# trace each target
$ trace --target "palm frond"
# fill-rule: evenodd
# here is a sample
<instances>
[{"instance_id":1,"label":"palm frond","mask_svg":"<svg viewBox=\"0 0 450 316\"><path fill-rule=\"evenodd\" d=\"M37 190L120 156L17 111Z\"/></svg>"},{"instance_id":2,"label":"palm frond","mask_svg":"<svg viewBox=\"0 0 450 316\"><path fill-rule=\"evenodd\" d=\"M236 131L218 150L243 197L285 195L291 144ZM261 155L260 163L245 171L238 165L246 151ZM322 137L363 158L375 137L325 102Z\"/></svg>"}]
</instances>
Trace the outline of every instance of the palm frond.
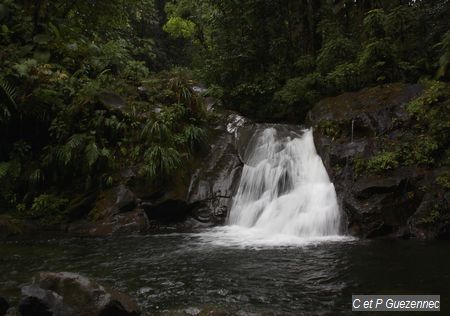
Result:
<instances>
[{"instance_id":1,"label":"palm frond","mask_svg":"<svg viewBox=\"0 0 450 316\"><path fill-rule=\"evenodd\" d=\"M58 146L54 148L50 147L49 147L48 151L49 151L44 160L46 165L47 166L51 166L55 161L55 163L59 163L66 164L67 156L69 152L65 146Z\"/></svg>"},{"instance_id":2,"label":"palm frond","mask_svg":"<svg viewBox=\"0 0 450 316\"><path fill-rule=\"evenodd\" d=\"M168 126L164 122L157 120L153 120L155 121L149 121L144 127L141 134L141 137L146 138L144 137L149 137L154 140L161 141L167 141L169 140L171 136L171 132Z\"/></svg>"},{"instance_id":3,"label":"palm frond","mask_svg":"<svg viewBox=\"0 0 450 316\"><path fill-rule=\"evenodd\" d=\"M189 149L189 150L194 151L200 147L205 143L207 136L207 135L206 131L202 128L197 126L192 125L188 125L183 131L183 138L185 143Z\"/></svg>"},{"instance_id":4,"label":"palm frond","mask_svg":"<svg viewBox=\"0 0 450 316\"><path fill-rule=\"evenodd\" d=\"M180 153L175 149L170 147L165 147L158 145L152 145L144 154L145 164L141 171L147 175L150 179L154 179L159 176L166 176L172 174L176 170L182 165L182 157Z\"/></svg>"}]
</instances>

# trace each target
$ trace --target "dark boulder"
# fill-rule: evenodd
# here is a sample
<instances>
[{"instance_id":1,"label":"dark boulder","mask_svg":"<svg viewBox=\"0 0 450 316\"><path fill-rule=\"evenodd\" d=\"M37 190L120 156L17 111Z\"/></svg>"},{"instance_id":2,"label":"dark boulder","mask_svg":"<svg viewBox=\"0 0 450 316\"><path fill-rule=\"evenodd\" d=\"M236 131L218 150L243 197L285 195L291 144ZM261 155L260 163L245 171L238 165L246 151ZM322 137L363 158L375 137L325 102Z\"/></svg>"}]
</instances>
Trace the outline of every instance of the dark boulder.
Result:
<instances>
[{"instance_id":1,"label":"dark boulder","mask_svg":"<svg viewBox=\"0 0 450 316\"><path fill-rule=\"evenodd\" d=\"M10 306L9 305L8 301L2 297L0 297L0 316L4 316L8 310Z\"/></svg>"},{"instance_id":2,"label":"dark boulder","mask_svg":"<svg viewBox=\"0 0 450 316\"><path fill-rule=\"evenodd\" d=\"M22 315L46 316L57 315L63 316L67 315L88 316L133 316L140 315L139 309L136 303L132 298L125 294L110 288L101 285L85 277L74 273L64 272L57 273L45 272L40 272L34 276L32 285L23 287L22 292L23 297L19 309Z\"/></svg>"},{"instance_id":3,"label":"dark boulder","mask_svg":"<svg viewBox=\"0 0 450 316\"><path fill-rule=\"evenodd\" d=\"M152 231L167 231L180 230L185 231L190 229L193 227L191 219L191 206L186 200L186 196L188 187L188 183L178 183L177 185L173 185L171 190L164 192L156 192L152 195L142 195L138 208L142 209L149 221L149 229ZM142 194L138 188L137 194Z\"/></svg>"},{"instance_id":4,"label":"dark boulder","mask_svg":"<svg viewBox=\"0 0 450 316\"><path fill-rule=\"evenodd\" d=\"M172 199L166 199L161 202L151 203L143 203L142 205L146 213L149 220L154 220L159 222L163 224L168 224L177 223L185 221L190 214L190 206L184 200Z\"/></svg>"}]
</instances>

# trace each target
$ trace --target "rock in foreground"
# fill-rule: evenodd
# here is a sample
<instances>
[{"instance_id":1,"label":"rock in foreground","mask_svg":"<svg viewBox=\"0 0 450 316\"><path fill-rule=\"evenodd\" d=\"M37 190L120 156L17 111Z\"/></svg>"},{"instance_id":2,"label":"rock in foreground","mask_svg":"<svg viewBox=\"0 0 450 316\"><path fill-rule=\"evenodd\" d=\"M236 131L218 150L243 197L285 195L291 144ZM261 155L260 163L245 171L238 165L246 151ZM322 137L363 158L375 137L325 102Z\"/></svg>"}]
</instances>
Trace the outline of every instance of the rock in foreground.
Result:
<instances>
[{"instance_id":1,"label":"rock in foreground","mask_svg":"<svg viewBox=\"0 0 450 316\"><path fill-rule=\"evenodd\" d=\"M96 282L78 274L66 272L53 273L51 272L39 272L33 278L32 284L22 288L22 300L20 301L19 310L22 316L57 316L132 316L141 315L137 304L132 298L125 294L110 288L101 285Z\"/></svg>"}]
</instances>

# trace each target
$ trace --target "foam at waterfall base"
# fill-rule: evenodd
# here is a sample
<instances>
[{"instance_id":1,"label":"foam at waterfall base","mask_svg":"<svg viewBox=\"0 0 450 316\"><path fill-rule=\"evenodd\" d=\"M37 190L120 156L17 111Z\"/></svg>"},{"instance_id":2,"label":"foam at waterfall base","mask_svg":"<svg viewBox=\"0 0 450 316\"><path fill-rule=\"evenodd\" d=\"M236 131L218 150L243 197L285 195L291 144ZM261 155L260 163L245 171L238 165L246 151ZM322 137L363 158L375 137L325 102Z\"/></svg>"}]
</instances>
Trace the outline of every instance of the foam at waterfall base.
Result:
<instances>
[{"instance_id":1,"label":"foam at waterfall base","mask_svg":"<svg viewBox=\"0 0 450 316\"><path fill-rule=\"evenodd\" d=\"M199 233L195 234L201 244L206 245L237 248L261 248L284 247L302 247L315 245L324 243L347 242L357 240L353 237L340 235L336 235L309 237L301 237L293 235L283 234L268 234L267 231L257 228L250 228L233 225L231 226L227 226L217 227L203 231Z\"/></svg>"}]
</instances>

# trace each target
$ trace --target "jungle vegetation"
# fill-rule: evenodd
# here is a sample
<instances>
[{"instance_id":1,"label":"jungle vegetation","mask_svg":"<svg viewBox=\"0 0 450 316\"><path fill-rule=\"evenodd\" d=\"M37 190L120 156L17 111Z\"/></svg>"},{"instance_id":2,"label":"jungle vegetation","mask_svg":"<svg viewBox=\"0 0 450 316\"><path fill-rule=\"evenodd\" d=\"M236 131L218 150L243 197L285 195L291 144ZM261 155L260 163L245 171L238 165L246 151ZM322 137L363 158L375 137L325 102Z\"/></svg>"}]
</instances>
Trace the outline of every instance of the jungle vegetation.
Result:
<instances>
[{"instance_id":1,"label":"jungle vegetation","mask_svg":"<svg viewBox=\"0 0 450 316\"><path fill-rule=\"evenodd\" d=\"M140 174L152 185L161 187L201 150L208 138L208 127L214 125L214 116L206 112L203 96L214 96L223 106L235 109L258 120L301 123L309 109L321 98L369 86L399 81L413 83L425 80L449 81L450 43L450 1L358 0L248 0L244 1L228 0L123 0L97 1L1 0L0 8L0 212L21 218L36 217L51 213L51 222L64 220L64 210L73 195L115 185L117 171L125 166L136 165ZM191 88L196 81L209 88L202 97ZM411 111L420 118L422 114L412 104Z\"/></svg>"}]
</instances>

